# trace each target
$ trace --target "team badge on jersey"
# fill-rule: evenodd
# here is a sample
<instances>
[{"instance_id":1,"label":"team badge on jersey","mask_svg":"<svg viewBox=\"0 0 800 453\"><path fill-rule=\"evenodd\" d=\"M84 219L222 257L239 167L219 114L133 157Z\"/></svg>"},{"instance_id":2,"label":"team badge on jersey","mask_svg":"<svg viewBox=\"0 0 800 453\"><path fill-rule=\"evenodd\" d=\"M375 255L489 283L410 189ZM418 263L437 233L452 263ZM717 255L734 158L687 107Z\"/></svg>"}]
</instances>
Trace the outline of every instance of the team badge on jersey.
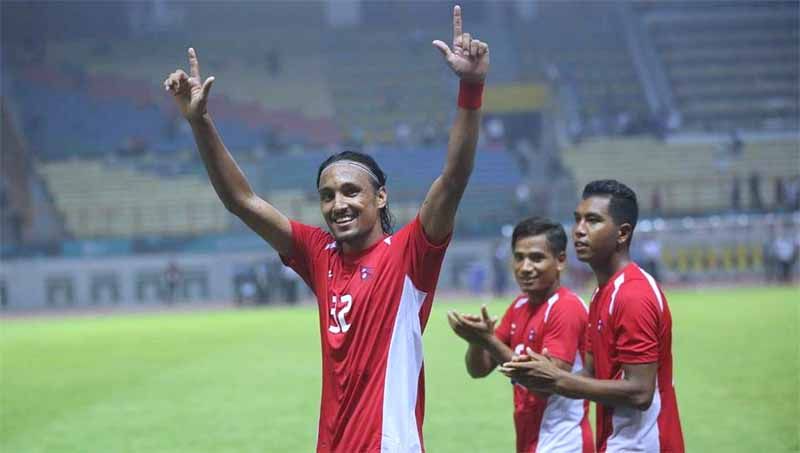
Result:
<instances>
[{"instance_id":1,"label":"team badge on jersey","mask_svg":"<svg viewBox=\"0 0 800 453\"><path fill-rule=\"evenodd\" d=\"M373 268L362 266L360 270L361 281L362 280L367 280L372 277L373 273Z\"/></svg>"}]
</instances>

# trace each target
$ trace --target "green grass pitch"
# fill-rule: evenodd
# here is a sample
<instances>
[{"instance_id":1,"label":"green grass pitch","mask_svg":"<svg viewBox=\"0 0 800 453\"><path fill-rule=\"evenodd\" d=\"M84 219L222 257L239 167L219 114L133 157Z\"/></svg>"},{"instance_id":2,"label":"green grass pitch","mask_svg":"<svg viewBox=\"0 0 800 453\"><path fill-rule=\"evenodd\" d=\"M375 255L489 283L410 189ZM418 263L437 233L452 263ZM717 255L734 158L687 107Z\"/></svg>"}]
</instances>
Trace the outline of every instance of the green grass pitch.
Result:
<instances>
[{"instance_id":1,"label":"green grass pitch","mask_svg":"<svg viewBox=\"0 0 800 453\"><path fill-rule=\"evenodd\" d=\"M313 451L320 393L320 361L316 310L307 308L176 313L131 314L115 316L3 320L0 331L0 452L304 452ZM798 360L798 309L800 302L797 288L667 291L674 317L675 378L687 450L691 452L798 452ZM424 337L427 392L425 439L429 452L513 452L511 387L500 375L480 380L469 379L463 367L464 343L450 332L444 313L449 308L475 312L479 303L438 301ZM490 302L491 313L501 314L509 300Z\"/></svg>"}]
</instances>

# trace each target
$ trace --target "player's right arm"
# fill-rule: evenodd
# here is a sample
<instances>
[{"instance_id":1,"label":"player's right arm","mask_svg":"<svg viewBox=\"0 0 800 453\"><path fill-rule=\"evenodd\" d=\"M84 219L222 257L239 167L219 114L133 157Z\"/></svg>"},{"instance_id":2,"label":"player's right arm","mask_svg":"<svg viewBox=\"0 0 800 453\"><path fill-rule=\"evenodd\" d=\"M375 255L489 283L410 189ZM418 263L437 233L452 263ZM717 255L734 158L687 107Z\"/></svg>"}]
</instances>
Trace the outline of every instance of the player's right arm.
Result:
<instances>
[{"instance_id":1,"label":"player's right arm","mask_svg":"<svg viewBox=\"0 0 800 453\"><path fill-rule=\"evenodd\" d=\"M199 65L195 50L191 47L188 51L190 71L189 76L180 68L168 76L164 83L166 90L171 92L181 113L190 125L200 154L212 184L218 196L228 210L246 223L249 227L263 238L280 254L289 255L292 249L292 231L288 218L270 204L255 194L245 176L224 144L207 110L207 98L215 77L209 77L203 83L200 76Z\"/></svg>"},{"instance_id":2,"label":"player's right arm","mask_svg":"<svg viewBox=\"0 0 800 453\"><path fill-rule=\"evenodd\" d=\"M511 360L514 352L494 334L497 318L490 318L486 305L481 308L481 315L460 314L454 311L448 312L448 322L455 333L469 344L465 359L466 368L471 377L476 378L484 377L491 373L498 364Z\"/></svg>"}]
</instances>

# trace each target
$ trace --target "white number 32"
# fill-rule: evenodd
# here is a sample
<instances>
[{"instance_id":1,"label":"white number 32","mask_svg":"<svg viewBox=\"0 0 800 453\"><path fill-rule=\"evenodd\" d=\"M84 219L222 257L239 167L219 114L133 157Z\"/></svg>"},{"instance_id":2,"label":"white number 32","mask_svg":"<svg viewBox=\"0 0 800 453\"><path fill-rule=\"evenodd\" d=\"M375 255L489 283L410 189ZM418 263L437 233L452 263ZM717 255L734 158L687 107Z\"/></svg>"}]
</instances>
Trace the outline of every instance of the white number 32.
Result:
<instances>
[{"instance_id":1,"label":"white number 32","mask_svg":"<svg viewBox=\"0 0 800 453\"><path fill-rule=\"evenodd\" d=\"M340 300L337 300L337 296L332 296L332 302L330 307L331 322L329 326L329 331L335 334L342 333L346 333L349 329L351 325L347 321L345 317L351 309L353 301L352 296L348 294L340 296Z\"/></svg>"}]
</instances>

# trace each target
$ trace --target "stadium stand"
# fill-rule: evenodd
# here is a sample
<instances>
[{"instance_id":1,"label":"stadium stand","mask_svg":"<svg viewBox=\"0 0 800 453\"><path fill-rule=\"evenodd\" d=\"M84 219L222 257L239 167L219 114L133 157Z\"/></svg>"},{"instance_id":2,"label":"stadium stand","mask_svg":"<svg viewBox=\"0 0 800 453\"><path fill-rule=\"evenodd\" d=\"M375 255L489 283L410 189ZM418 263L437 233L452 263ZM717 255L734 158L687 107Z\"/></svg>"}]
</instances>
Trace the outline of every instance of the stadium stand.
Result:
<instances>
[{"instance_id":1,"label":"stadium stand","mask_svg":"<svg viewBox=\"0 0 800 453\"><path fill-rule=\"evenodd\" d=\"M326 153L341 147L368 150L388 172L393 209L401 221L413 215L442 162L456 87L429 41L447 38L448 11L436 3L364 2L361 23L345 26L327 24L324 11L288 1L221 12L213 4L184 8L175 3L166 26L127 24L125 34L115 30L113 5L101 7L109 20L96 33L48 30L40 48L18 39L4 55L14 57L3 73L4 94L14 99L19 130L44 181L28 195L63 213L67 232L78 238L126 238L161 234L170 237L243 233L244 228L220 208L194 150L193 137L160 85L166 72L185 66L185 49L191 44L199 50L204 74L217 76L210 105L221 134L258 191L302 221L320 223L312 176ZM477 1L468 6L477 33L493 43L493 67L484 105L486 115L504 119L507 142L488 143L481 151L459 217L459 235L496 234L499 227L535 209L566 218L574 195L589 178L618 177L638 187L645 212L671 216L731 210L733 191L740 184L743 209L748 209L748 177L760 176L764 208L779 204L772 186L798 178L797 138L743 139L741 155L728 152L724 137L709 145L708 140L659 142L638 136L621 139L620 120L650 119L654 114L637 55L621 10L603 2L537 2L533 16L518 15L511 5ZM632 6L663 65L684 126L670 133L796 130L798 117L798 21L790 3L782 2L652 2ZM584 132L561 152L555 135L566 107L563 84L571 86ZM15 174L4 178L4 192L14 206L23 204ZM524 153L509 136L512 129L525 129L531 139ZM53 11L32 6L31 19ZM521 200L520 191L526 184L531 196ZM565 199L546 209L544 203L560 197ZM214 24L209 31L195 25ZM66 3L54 9L69 12Z\"/></svg>"},{"instance_id":2,"label":"stadium stand","mask_svg":"<svg viewBox=\"0 0 800 453\"><path fill-rule=\"evenodd\" d=\"M641 5L643 20L652 36L656 50L664 65L676 100L683 117L684 129L697 131L742 129L797 129L800 89L797 82L800 75L800 22L796 10L797 2L651 2Z\"/></svg>"},{"instance_id":3,"label":"stadium stand","mask_svg":"<svg viewBox=\"0 0 800 453\"><path fill-rule=\"evenodd\" d=\"M30 154L27 142L18 127L17 115L6 99L0 97L0 107L2 111L2 142L0 156L0 244L5 251L25 243L39 243L64 239L67 235L63 228L63 219L57 211L44 183L34 171L34 160Z\"/></svg>"},{"instance_id":4,"label":"stadium stand","mask_svg":"<svg viewBox=\"0 0 800 453\"><path fill-rule=\"evenodd\" d=\"M537 16L531 21L511 21L517 37L519 54L522 79L540 81L553 76L552 71L557 71L559 79L573 86L579 99L580 109L579 113L589 129L590 135L612 133L614 117L623 113L633 117L646 117L650 114L644 95L625 42L619 17L609 4L601 2L568 2L543 2L539 4Z\"/></svg>"},{"instance_id":5,"label":"stadium stand","mask_svg":"<svg viewBox=\"0 0 800 453\"><path fill-rule=\"evenodd\" d=\"M439 129L444 128L445 119L451 109L449 90L443 80L439 57L429 43L441 37L435 31L418 29L410 33L404 28L395 27L387 29L345 29L335 30L336 40L326 40L324 53L327 59L326 66L336 110L336 120L339 127L356 140L368 144L390 144L395 142L397 125L406 124L414 131L420 131L431 122ZM407 61L416 61L415 65L409 65Z\"/></svg>"},{"instance_id":6,"label":"stadium stand","mask_svg":"<svg viewBox=\"0 0 800 453\"><path fill-rule=\"evenodd\" d=\"M800 158L797 140L754 142L744 144L740 156L730 156L729 151L713 144L692 143L682 144L670 144L647 138L631 139L593 139L563 151L564 160L575 176L577 189L600 175L606 178L616 178L626 182L639 193L641 206L645 212L661 214L665 212L673 215L731 211L734 180L739 177L743 193L747 191L745 178L757 173L761 180L761 193L764 209L775 204L774 182L776 178L791 179L800 175ZM655 191L660 191L660 206L654 206ZM743 200L741 207L746 210L748 203Z\"/></svg>"},{"instance_id":7,"label":"stadium stand","mask_svg":"<svg viewBox=\"0 0 800 453\"><path fill-rule=\"evenodd\" d=\"M122 237L153 235L173 236L220 232L228 227L228 218L211 186L204 179L194 176L179 176L166 179L157 175L134 171L128 166L117 167L97 161L72 160L68 161L44 163L37 169L47 182L59 210L64 214L67 230L77 238Z\"/></svg>"}]
</instances>

